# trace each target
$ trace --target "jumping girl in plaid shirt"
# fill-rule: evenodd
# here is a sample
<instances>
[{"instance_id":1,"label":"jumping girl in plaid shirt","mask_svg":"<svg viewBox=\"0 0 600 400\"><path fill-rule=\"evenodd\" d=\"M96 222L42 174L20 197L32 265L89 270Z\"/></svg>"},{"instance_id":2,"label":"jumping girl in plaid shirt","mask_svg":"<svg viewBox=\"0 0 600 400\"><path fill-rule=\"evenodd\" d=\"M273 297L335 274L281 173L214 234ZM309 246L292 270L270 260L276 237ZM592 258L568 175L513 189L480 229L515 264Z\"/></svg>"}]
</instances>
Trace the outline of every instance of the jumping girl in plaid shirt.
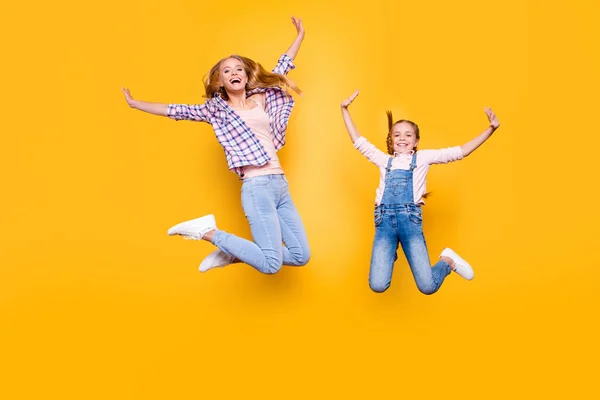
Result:
<instances>
[{"instance_id":1,"label":"jumping girl in plaid shirt","mask_svg":"<svg viewBox=\"0 0 600 400\"><path fill-rule=\"evenodd\" d=\"M285 75L295 67L293 61L305 36L302 20L291 17L298 35L288 50L280 58L273 72L266 71L261 65L250 59L236 55L220 60L210 71L204 82L207 100L204 104L196 105L151 103L134 100L128 89L123 89L127 101L130 107L156 115L167 116L176 120L189 120L211 123L218 141L224 148L229 168L242 179L242 205L250 225L254 242L240 238L217 228L214 215L209 215L181 223L169 229L168 235L180 235L187 239L206 240L219 247L200 263L200 271L204 272L212 268L225 266L235 262L245 262L264 274L275 274L283 265L300 266L307 264L311 254L303 224L289 193L287 180L281 167L276 153L285 143L285 132L294 101L288 90L300 91Z\"/></svg>"}]
</instances>

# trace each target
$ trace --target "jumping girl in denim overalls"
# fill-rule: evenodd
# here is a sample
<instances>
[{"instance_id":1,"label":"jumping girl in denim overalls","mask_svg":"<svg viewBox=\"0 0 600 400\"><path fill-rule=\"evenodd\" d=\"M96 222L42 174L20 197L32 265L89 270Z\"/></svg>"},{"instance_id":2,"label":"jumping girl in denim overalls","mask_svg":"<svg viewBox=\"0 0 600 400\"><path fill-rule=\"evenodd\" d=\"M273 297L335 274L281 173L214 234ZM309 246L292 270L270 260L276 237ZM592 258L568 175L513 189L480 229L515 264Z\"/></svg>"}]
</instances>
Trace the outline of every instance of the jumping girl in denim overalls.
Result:
<instances>
[{"instance_id":1,"label":"jumping girl in denim overalls","mask_svg":"<svg viewBox=\"0 0 600 400\"><path fill-rule=\"evenodd\" d=\"M422 227L422 217L421 206L425 197L426 177L430 165L460 160L471 153L487 140L499 126L498 119L490 108L484 108L490 124L480 135L463 145L445 149L415 151L420 137L418 126L413 122L407 120L393 121L391 112L388 112L388 124L389 130L387 140L388 154L383 153L361 136L352 120L348 107L360 92L356 92L341 104L342 112L345 124L354 146L372 162L380 168L380 185L376 192L375 224L376 230L371 260L369 282L371 289L376 292L383 292L390 286L393 266L397 256L396 252L399 244L401 244L419 290L425 294L433 294L439 289L447 275L452 271L469 280L473 279L474 273L469 264L449 248L443 249L439 261L431 267Z\"/></svg>"}]
</instances>

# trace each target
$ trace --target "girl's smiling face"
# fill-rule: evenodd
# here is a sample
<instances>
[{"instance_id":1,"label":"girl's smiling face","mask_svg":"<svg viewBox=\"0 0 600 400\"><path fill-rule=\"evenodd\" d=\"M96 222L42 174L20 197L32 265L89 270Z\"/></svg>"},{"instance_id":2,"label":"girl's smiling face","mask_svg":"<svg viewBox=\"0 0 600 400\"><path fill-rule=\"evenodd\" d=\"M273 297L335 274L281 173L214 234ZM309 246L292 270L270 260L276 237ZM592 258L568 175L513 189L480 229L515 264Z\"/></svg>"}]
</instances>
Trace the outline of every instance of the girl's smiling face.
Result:
<instances>
[{"instance_id":1,"label":"girl's smiling face","mask_svg":"<svg viewBox=\"0 0 600 400\"><path fill-rule=\"evenodd\" d=\"M394 153L404 154L409 153L417 147L418 141L416 133L414 127L409 123L405 122L400 122L393 126L392 130L391 135L393 143Z\"/></svg>"},{"instance_id":2,"label":"girl's smiling face","mask_svg":"<svg viewBox=\"0 0 600 400\"><path fill-rule=\"evenodd\" d=\"M245 90L248 79L243 63L236 58L228 58L221 63L219 75L221 86L223 86L228 93L236 93Z\"/></svg>"}]
</instances>

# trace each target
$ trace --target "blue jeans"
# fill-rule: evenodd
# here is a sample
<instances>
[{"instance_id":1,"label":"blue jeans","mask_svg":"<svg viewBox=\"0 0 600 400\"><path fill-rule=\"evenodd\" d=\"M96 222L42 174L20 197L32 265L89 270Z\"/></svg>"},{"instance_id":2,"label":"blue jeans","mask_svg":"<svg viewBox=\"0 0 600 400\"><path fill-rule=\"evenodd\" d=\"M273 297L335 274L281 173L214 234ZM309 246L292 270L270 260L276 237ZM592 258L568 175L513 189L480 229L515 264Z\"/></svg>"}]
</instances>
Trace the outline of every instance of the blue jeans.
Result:
<instances>
[{"instance_id":1,"label":"blue jeans","mask_svg":"<svg viewBox=\"0 0 600 400\"><path fill-rule=\"evenodd\" d=\"M445 278L451 271L449 264L441 259L431 268L426 244L422 229L422 216L421 207L415 204L400 204L378 207L375 211L375 218L376 232L374 241L370 268L369 283L372 290L376 292L384 292L390 286L394 262L397 258L396 251L400 243L405 254L418 288L423 294L433 294L439 289Z\"/></svg>"},{"instance_id":2,"label":"blue jeans","mask_svg":"<svg viewBox=\"0 0 600 400\"><path fill-rule=\"evenodd\" d=\"M308 263L310 256L310 251L306 234L303 224L289 193L287 180L284 175L265 175L245 179L242 185L242 204L246 217L249 222L254 242L247 240L217 229L213 237L213 243L220 249L265 274L273 274L279 271L282 265L297 266L302 266Z\"/></svg>"}]
</instances>

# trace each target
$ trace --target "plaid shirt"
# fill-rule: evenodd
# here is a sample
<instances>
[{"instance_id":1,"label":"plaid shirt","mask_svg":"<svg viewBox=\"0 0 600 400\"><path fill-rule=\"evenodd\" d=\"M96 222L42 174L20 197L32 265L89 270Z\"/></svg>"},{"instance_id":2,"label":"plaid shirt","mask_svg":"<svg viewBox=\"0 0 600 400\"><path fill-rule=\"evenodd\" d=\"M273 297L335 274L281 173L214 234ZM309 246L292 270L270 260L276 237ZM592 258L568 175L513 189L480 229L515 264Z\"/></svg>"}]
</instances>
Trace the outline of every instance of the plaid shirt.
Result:
<instances>
[{"instance_id":1,"label":"plaid shirt","mask_svg":"<svg viewBox=\"0 0 600 400\"><path fill-rule=\"evenodd\" d=\"M237 173L239 177L243 177L242 167L250 165L257 166L265 165L270 159L257 137L246 124L220 96L217 92L213 98L200 105L168 104L168 117L177 120L189 120L210 123L214 129L217 139L224 149L229 169ZM247 97L257 93L266 93L266 99L265 111L269 115L271 132L276 151L282 148L286 141L285 134L288 122L294 103L293 97L278 87L269 87L265 88L258 88L246 93ZM285 75L295 67L292 60L286 53L280 57L276 66L273 70L274 73Z\"/></svg>"}]
</instances>

